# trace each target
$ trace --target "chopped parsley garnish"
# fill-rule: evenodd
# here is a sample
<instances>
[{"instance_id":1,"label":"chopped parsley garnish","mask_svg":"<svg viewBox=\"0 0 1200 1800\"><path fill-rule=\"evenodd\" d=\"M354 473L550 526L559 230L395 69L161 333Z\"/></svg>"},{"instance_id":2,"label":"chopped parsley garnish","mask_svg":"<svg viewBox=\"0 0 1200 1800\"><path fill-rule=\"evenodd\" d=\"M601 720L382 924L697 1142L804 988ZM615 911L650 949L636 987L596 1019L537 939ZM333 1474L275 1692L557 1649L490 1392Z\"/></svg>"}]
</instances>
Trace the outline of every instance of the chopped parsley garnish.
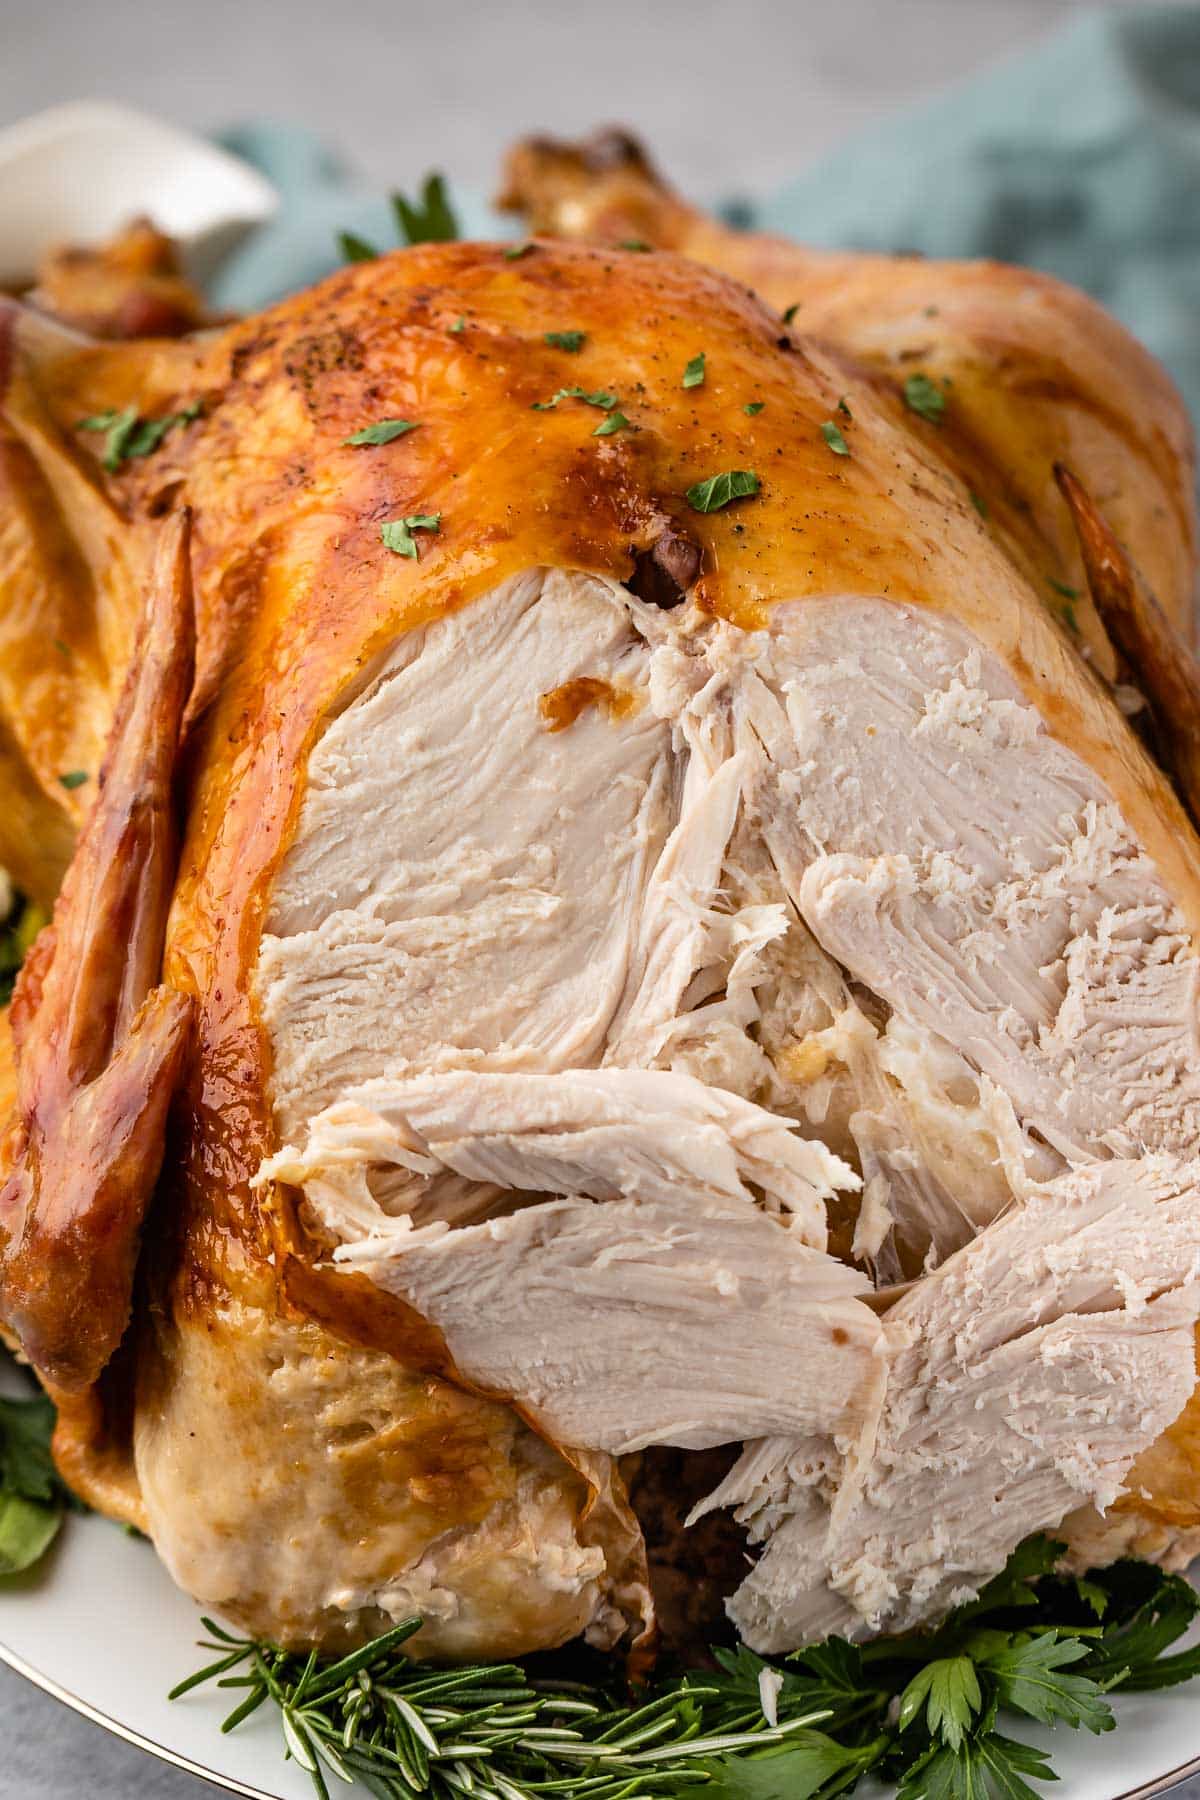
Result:
<instances>
[{"instance_id":1,"label":"chopped parsley garnish","mask_svg":"<svg viewBox=\"0 0 1200 1800\"><path fill-rule=\"evenodd\" d=\"M785 325L790 325L793 321L799 309L801 303L797 302L792 304L786 308L782 314L782 320Z\"/></svg>"},{"instance_id":2,"label":"chopped parsley garnish","mask_svg":"<svg viewBox=\"0 0 1200 1800\"><path fill-rule=\"evenodd\" d=\"M586 404L608 410L617 405L617 396L605 390L597 390L590 393L580 386L561 387L548 401L532 403L531 409L541 411L555 409L561 400L574 398L579 399Z\"/></svg>"},{"instance_id":3,"label":"chopped parsley garnish","mask_svg":"<svg viewBox=\"0 0 1200 1800\"><path fill-rule=\"evenodd\" d=\"M916 373L906 379L903 386L903 395L906 406L912 411L932 424L940 424L945 410L946 400L943 391L930 377L923 373Z\"/></svg>"},{"instance_id":4,"label":"chopped parsley garnish","mask_svg":"<svg viewBox=\"0 0 1200 1800\"><path fill-rule=\"evenodd\" d=\"M551 347L559 349L572 354L580 351L586 340L586 334L581 330L568 330L566 331L551 331L544 334L544 342Z\"/></svg>"},{"instance_id":5,"label":"chopped parsley garnish","mask_svg":"<svg viewBox=\"0 0 1200 1800\"><path fill-rule=\"evenodd\" d=\"M347 446L371 446L384 445L417 428L420 422L396 418L382 420L364 427L342 442Z\"/></svg>"},{"instance_id":6,"label":"chopped parsley garnish","mask_svg":"<svg viewBox=\"0 0 1200 1800\"><path fill-rule=\"evenodd\" d=\"M971 504L982 519L987 519L989 515L989 509L986 500L974 491L970 491L969 496Z\"/></svg>"},{"instance_id":7,"label":"chopped parsley garnish","mask_svg":"<svg viewBox=\"0 0 1200 1800\"><path fill-rule=\"evenodd\" d=\"M844 395L839 398L836 410L847 419L852 419L853 415Z\"/></svg>"},{"instance_id":8,"label":"chopped parsley garnish","mask_svg":"<svg viewBox=\"0 0 1200 1800\"><path fill-rule=\"evenodd\" d=\"M399 191L389 196L402 244L413 245L428 242L451 242L459 238L458 222L447 197L445 180L442 174L433 172L426 177L419 201L411 202Z\"/></svg>"},{"instance_id":9,"label":"chopped parsley garnish","mask_svg":"<svg viewBox=\"0 0 1200 1800\"><path fill-rule=\"evenodd\" d=\"M629 422L626 416L618 410L610 412L594 429L591 435L601 437L611 435L629 426Z\"/></svg>"},{"instance_id":10,"label":"chopped parsley garnish","mask_svg":"<svg viewBox=\"0 0 1200 1800\"><path fill-rule=\"evenodd\" d=\"M460 316L448 329L451 334L458 334L464 331L466 324L466 320L465 316Z\"/></svg>"},{"instance_id":11,"label":"chopped parsley garnish","mask_svg":"<svg viewBox=\"0 0 1200 1800\"><path fill-rule=\"evenodd\" d=\"M504 250L503 255L505 260L513 261L522 258L533 250L533 244L527 241L514 245L510 245Z\"/></svg>"},{"instance_id":12,"label":"chopped parsley garnish","mask_svg":"<svg viewBox=\"0 0 1200 1800\"><path fill-rule=\"evenodd\" d=\"M415 560L418 555L418 547L411 533L420 530L437 534L440 530L441 514L433 515L409 515L404 518L382 522L380 529L381 542L393 553Z\"/></svg>"},{"instance_id":13,"label":"chopped parsley garnish","mask_svg":"<svg viewBox=\"0 0 1200 1800\"><path fill-rule=\"evenodd\" d=\"M683 374L681 386L685 389L690 389L703 384L705 380L706 372L705 366L706 356L704 352L700 352L687 363Z\"/></svg>"},{"instance_id":14,"label":"chopped parsley garnish","mask_svg":"<svg viewBox=\"0 0 1200 1800\"><path fill-rule=\"evenodd\" d=\"M761 413L765 406L765 402L759 401L754 401L746 404L743 409L745 414L752 417L756 416Z\"/></svg>"},{"instance_id":15,"label":"chopped parsley garnish","mask_svg":"<svg viewBox=\"0 0 1200 1800\"><path fill-rule=\"evenodd\" d=\"M170 431L194 421L201 414L200 402L195 402L180 411L158 418L143 419L135 408L111 409L78 421L76 430L105 433L105 442L102 465L108 472L115 472L128 460L149 455L159 447Z\"/></svg>"},{"instance_id":16,"label":"chopped parsley garnish","mask_svg":"<svg viewBox=\"0 0 1200 1800\"><path fill-rule=\"evenodd\" d=\"M629 239L618 242L617 248L631 252L650 252L653 247L649 242L639 239Z\"/></svg>"},{"instance_id":17,"label":"chopped parsley garnish","mask_svg":"<svg viewBox=\"0 0 1200 1800\"><path fill-rule=\"evenodd\" d=\"M338 245L345 261L349 263L357 263L376 259L381 252L367 240L352 232L344 231L338 234Z\"/></svg>"},{"instance_id":18,"label":"chopped parsley garnish","mask_svg":"<svg viewBox=\"0 0 1200 1800\"><path fill-rule=\"evenodd\" d=\"M1081 597L1078 589L1053 578L1048 578L1050 586L1054 592L1063 598L1072 601Z\"/></svg>"},{"instance_id":19,"label":"chopped parsley garnish","mask_svg":"<svg viewBox=\"0 0 1200 1800\"><path fill-rule=\"evenodd\" d=\"M687 503L697 512L710 513L720 510L736 499L755 496L759 491L759 478L755 472L740 470L721 472L695 484L686 491Z\"/></svg>"},{"instance_id":20,"label":"chopped parsley garnish","mask_svg":"<svg viewBox=\"0 0 1200 1800\"><path fill-rule=\"evenodd\" d=\"M63 788L69 790L75 790L87 782L88 776L86 771L74 770L59 774L58 779Z\"/></svg>"},{"instance_id":21,"label":"chopped parsley garnish","mask_svg":"<svg viewBox=\"0 0 1200 1800\"><path fill-rule=\"evenodd\" d=\"M825 420L820 427L821 433L826 443L833 452L840 456L850 456L849 447L840 429L833 420Z\"/></svg>"}]
</instances>

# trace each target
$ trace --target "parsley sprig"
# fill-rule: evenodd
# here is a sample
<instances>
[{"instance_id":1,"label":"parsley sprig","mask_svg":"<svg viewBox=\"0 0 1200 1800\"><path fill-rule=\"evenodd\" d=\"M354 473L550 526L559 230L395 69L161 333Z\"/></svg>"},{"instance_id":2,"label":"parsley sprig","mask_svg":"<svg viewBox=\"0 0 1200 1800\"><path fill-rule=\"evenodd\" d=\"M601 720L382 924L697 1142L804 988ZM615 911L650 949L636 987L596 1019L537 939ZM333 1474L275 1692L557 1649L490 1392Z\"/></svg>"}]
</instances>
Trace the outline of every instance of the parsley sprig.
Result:
<instances>
[{"instance_id":1,"label":"parsley sprig","mask_svg":"<svg viewBox=\"0 0 1200 1800\"><path fill-rule=\"evenodd\" d=\"M604 1682L574 1680L579 1664L540 1657L529 1668L515 1664L439 1669L409 1659L403 1647L421 1623L412 1619L333 1664L237 1637L206 1619L214 1661L178 1685L173 1698L211 1680L242 1694L222 1729L230 1730L268 1701L278 1709L285 1751L309 1772L317 1795L328 1800L328 1774L356 1778L384 1800L457 1800L471 1794L513 1800L560 1792L584 1800L701 1794L708 1800L834 1800L868 1774L899 1785L899 1800L1038 1800L1031 1784L1055 1779L1047 1754L999 1730L1004 1714L1103 1733L1115 1726L1108 1692L1168 1687L1200 1673L1200 1647L1166 1655L1200 1609L1200 1599L1185 1581L1142 1562L1124 1562L1080 1580L1053 1573L1064 1547L1039 1536L1021 1544L1000 1576L935 1630L855 1645L837 1638L771 1663L743 1647L714 1652L717 1669L665 1679L632 1702Z\"/></svg>"},{"instance_id":2,"label":"parsley sprig","mask_svg":"<svg viewBox=\"0 0 1200 1800\"><path fill-rule=\"evenodd\" d=\"M16 1574L34 1565L49 1547L58 1532L65 1509L80 1506L60 1478L50 1455L50 1441L55 1423L55 1408L49 1399L40 1393L24 1399L0 1398L0 1575Z\"/></svg>"}]
</instances>

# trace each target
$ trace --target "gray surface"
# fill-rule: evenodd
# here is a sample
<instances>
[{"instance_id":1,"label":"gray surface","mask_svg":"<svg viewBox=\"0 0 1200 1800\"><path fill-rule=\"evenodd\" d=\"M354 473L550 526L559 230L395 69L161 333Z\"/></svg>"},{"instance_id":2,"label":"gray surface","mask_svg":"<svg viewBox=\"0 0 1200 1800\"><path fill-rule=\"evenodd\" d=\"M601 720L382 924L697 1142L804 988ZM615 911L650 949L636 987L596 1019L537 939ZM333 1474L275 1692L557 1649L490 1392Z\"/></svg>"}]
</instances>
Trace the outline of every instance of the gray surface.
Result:
<instances>
[{"instance_id":1,"label":"gray surface","mask_svg":"<svg viewBox=\"0 0 1200 1800\"><path fill-rule=\"evenodd\" d=\"M618 120L644 132L675 181L697 195L750 191L782 182L822 149L861 126L1021 47L1079 9L1076 0L738 0L709 9L692 0L482 0L425 5L393 0L267 0L156 0L154 7L69 0L0 0L0 126L64 98L114 97L202 129L253 116L299 119L342 147L364 172L380 181L402 181L434 164L479 187L490 188L503 144L531 128L574 132ZM200 1800L214 1789L127 1748L0 1667L0 1798ZM1178 1791L1200 1800L1200 1781Z\"/></svg>"}]
</instances>

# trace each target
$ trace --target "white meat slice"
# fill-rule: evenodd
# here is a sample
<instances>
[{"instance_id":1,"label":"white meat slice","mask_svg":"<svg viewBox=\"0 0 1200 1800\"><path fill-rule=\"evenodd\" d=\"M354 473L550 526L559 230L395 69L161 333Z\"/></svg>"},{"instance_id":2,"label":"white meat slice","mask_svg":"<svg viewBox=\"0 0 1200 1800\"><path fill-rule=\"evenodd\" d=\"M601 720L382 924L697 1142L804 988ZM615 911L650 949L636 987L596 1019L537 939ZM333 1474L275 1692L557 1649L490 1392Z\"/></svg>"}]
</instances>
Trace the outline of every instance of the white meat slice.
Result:
<instances>
[{"instance_id":1,"label":"white meat slice","mask_svg":"<svg viewBox=\"0 0 1200 1800\"><path fill-rule=\"evenodd\" d=\"M472 1182L525 1193L673 1202L705 1208L753 1208L760 1199L770 1210L786 1213L794 1239L824 1250L826 1238L825 1200L861 1185L857 1174L819 1142L801 1138L785 1120L729 1092L707 1087L688 1075L661 1071L605 1069L532 1075L458 1071L362 1082L311 1121L301 1147L286 1146L263 1165L258 1181L283 1180L303 1189L326 1229L347 1242L368 1235L407 1235L408 1223L431 1179L446 1169ZM392 1220L382 1217L364 1180L382 1164L410 1172L408 1183L390 1188Z\"/></svg>"},{"instance_id":2,"label":"white meat slice","mask_svg":"<svg viewBox=\"0 0 1200 1800\"><path fill-rule=\"evenodd\" d=\"M1162 1156L1093 1164L1055 1179L915 1286L883 1318L888 1378L879 1422L843 1457L834 1443L752 1445L707 1505L730 1505L768 1547L729 1605L729 1613L752 1648L774 1652L835 1632L855 1638L883 1629L902 1630L941 1614L999 1570L1020 1536L1057 1525L1070 1510L1089 1502L1102 1511L1115 1498L1134 1459L1178 1415L1196 1383L1194 1331L1200 1303L1200 1164Z\"/></svg>"},{"instance_id":3,"label":"white meat slice","mask_svg":"<svg viewBox=\"0 0 1200 1800\"><path fill-rule=\"evenodd\" d=\"M369 1075L436 1063L551 1069L597 1062L625 986L649 877L672 825L670 730L647 706L648 652L632 621L639 603L614 584L579 575L535 570L468 607L400 638L370 682L333 721L311 753L301 826L275 881L255 982L274 1053L273 1096L277 1119L286 1134ZM634 696L635 708L619 718L588 708L566 732L550 733L537 704L542 694L581 676L592 676Z\"/></svg>"},{"instance_id":4,"label":"white meat slice","mask_svg":"<svg viewBox=\"0 0 1200 1800\"><path fill-rule=\"evenodd\" d=\"M1050 735L1003 665L954 620L883 602L838 600L777 608L766 648L759 650L736 691L738 751L757 760L749 797L793 900L826 950L907 1020L943 1037L1009 1095L1020 1118L1069 1158L1154 1149L1190 1150L1200 1139L1200 1058L1197 1039L1197 963L1184 926L1154 868L1089 765Z\"/></svg>"},{"instance_id":5,"label":"white meat slice","mask_svg":"<svg viewBox=\"0 0 1200 1800\"><path fill-rule=\"evenodd\" d=\"M375 1239L342 1246L334 1255L407 1300L441 1329L458 1369L486 1390L517 1397L532 1419L556 1440L621 1454L656 1443L700 1449L754 1435L818 1432L855 1437L877 1410L882 1371L880 1322L860 1297L870 1286L862 1274L801 1243L782 1223L746 1204L703 1209L685 1197L670 1201L568 1199L542 1204L408 1248Z\"/></svg>"}]
</instances>

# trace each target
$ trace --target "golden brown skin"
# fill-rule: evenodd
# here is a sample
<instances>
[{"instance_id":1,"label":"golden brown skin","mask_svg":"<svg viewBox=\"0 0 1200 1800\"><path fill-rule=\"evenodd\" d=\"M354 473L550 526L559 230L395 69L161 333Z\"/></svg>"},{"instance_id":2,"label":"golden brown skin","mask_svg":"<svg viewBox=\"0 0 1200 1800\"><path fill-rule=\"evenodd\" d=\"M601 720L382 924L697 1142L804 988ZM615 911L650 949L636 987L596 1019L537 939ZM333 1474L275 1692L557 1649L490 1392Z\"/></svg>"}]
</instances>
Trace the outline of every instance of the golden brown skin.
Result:
<instances>
[{"instance_id":1,"label":"golden brown skin","mask_svg":"<svg viewBox=\"0 0 1200 1800\"><path fill-rule=\"evenodd\" d=\"M162 1162L167 1110L179 1079L192 1009L188 997L159 983L168 906L177 873L173 781L180 725L193 674L193 631L186 514L165 529L143 629L114 723L111 752L53 917L18 978L13 1013L18 1098L3 1154L4 1179L0 1185L0 1316L41 1375L68 1392L90 1389L112 1356L128 1323L142 1219Z\"/></svg>"},{"instance_id":2,"label":"golden brown skin","mask_svg":"<svg viewBox=\"0 0 1200 1800\"><path fill-rule=\"evenodd\" d=\"M1075 523L1091 596L1112 641L1139 687L1151 704L1170 767L1195 823L1200 819L1200 668L1189 646L1132 563L1083 486L1069 469L1060 464L1054 473Z\"/></svg>"},{"instance_id":3,"label":"golden brown skin","mask_svg":"<svg viewBox=\"0 0 1200 1800\"><path fill-rule=\"evenodd\" d=\"M879 595L953 614L1003 659L1047 721L1106 781L1194 925L1200 925L1200 849L1179 801L1024 574L1028 562L980 519L945 433L914 418L875 370L781 330L779 319L744 289L684 258L539 242L514 259L499 246L426 246L353 267L263 315L199 340L119 346L81 344L26 317L12 324L0 421L51 497L72 557L24 526L22 567L0 562L0 591L17 579L31 612L70 621L61 700L100 727L134 639L137 592L162 512L185 502L192 513L197 673L185 725L186 829L162 965L165 985L192 999L196 1027L150 1224L142 1330L123 1352L137 1363L136 1457L148 1519L176 1568L195 1587L231 1542L246 1552L210 1600L256 1629L298 1641L349 1641L381 1622L369 1605L333 1616L259 1578L286 1541L300 1566L387 1539L401 1507L410 1525L394 1556L410 1560L434 1525L409 1504L414 1483L438 1472L437 1531L460 1536L481 1605L473 1633L432 1639L441 1655L504 1654L562 1641L582 1625L577 1595L515 1609L509 1552L480 1561L480 1496L500 1499L494 1528L507 1546L506 1492L517 1458L535 1469L547 1528L602 1538L608 1592L629 1614L638 1612L638 1550L615 1470L532 1439L503 1399L464 1392L429 1327L377 1291L333 1273L305 1282L315 1255L281 1194L258 1199L249 1180L275 1144L268 1096L269 1058L250 983L269 889L299 813L307 755L331 709L376 654L406 629L469 603L531 565L564 566L640 583L676 571L710 613L753 630L773 603L813 595ZM149 456L107 473L80 417L132 405L148 418L200 402L202 415ZM11 690L0 701L15 770L51 807L48 701ZM92 1444L106 1446L94 1492L110 1494L122 1394L104 1394L65 1450L85 1470ZM695 482L730 468L758 471L760 494L715 513L697 513L685 496ZM629 428L597 439L598 412L576 400L535 410L564 384L616 391ZM381 543L380 522L414 513L441 515L411 561ZM357 449L344 441L366 423L400 415L420 427L385 447ZM834 456L820 429L845 399L849 457ZM163 1493L164 1434L181 1452L181 1481ZM564 328L587 333L583 351L570 357L544 340ZM682 388L684 365L702 348L708 361L703 388ZM183 1455L193 1429L211 1449L196 1462ZM356 1454L330 1455L335 1428ZM469 1477L453 1459L469 1443Z\"/></svg>"},{"instance_id":4,"label":"golden brown skin","mask_svg":"<svg viewBox=\"0 0 1200 1800\"><path fill-rule=\"evenodd\" d=\"M1031 271L989 261L949 262L811 249L767 234L735 232L691 208L665 184L634 139L610 129L576 144L536 137L515 145L507 160L500 204L523 214L535 231L602 243L636 240L676 251L733 276L794 321L795 331L846 350L893 394L917 371L945 384L947 407L938 426L909 414L907 421L957 471L1000 539L1046 602L1062 614L1065 586L1080 597L1067 609L1103 674L1114 673L1102 630L1087 600L1085 575L1071 520L1052 477L1056 461L1074 469L1177 626L1192 639L1195 576L1194 447L1187 412L1163 368L1098 305L1062 281Z\"/></svg>"}]
</instances>

